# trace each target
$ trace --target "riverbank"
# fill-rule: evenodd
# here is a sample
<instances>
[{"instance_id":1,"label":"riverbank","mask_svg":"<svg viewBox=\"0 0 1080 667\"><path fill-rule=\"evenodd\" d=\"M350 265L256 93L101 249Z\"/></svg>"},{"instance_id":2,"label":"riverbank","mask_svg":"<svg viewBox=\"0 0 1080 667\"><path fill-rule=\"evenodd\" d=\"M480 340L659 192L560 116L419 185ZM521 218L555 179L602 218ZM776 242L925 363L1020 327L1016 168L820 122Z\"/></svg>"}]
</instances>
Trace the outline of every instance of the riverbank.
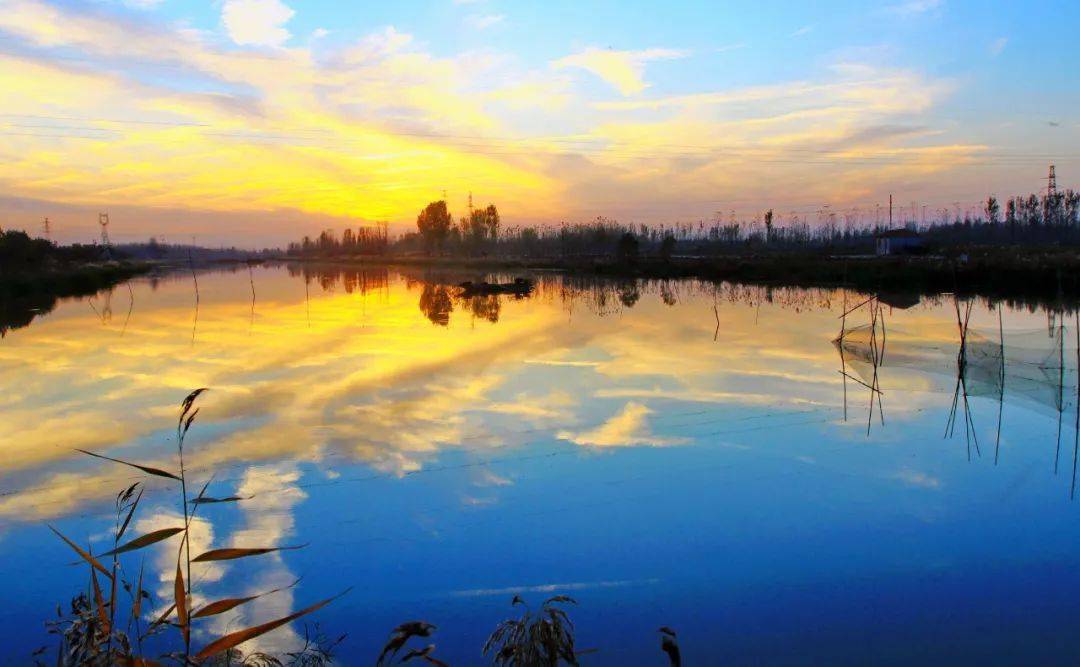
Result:
<instances>
[{"instance_id":1,"label":"riverbank","mask_svg":"<svg viewBox=\"0 0 1080 667\"><path fill-rule=\"evenodd\" d=\"M9 330L26 326L37 316L50 312L61 298L89 296L136 276L145 274L155 267L149 262L114 261L107 262L60 265L36 270L0 273L0 337Z\"/></svg>"},{"instance_id":2,"label":"riverbank","mask_svg":"<svg viewBox=\"0 0 1080 667\"><path fill-rule=\"evenodd\" d=\"M512 273L516 272L553 271L573 275L589 275L601 277L651 279L695 279L797 287L828 287L845 286L867 292L892 291L929 295L951 292L989 297L1035 299L1042 301L1080 297L1080 252L1073 249L1021 250L995 248L951 257L933 256L886 257L801 254L774 254L703 257L643 258L621 262L608 258L535 258L376 256L282 258L292 262L330 262L357 265L414 267L440 270Z\"/></svg>"}]
</instances>

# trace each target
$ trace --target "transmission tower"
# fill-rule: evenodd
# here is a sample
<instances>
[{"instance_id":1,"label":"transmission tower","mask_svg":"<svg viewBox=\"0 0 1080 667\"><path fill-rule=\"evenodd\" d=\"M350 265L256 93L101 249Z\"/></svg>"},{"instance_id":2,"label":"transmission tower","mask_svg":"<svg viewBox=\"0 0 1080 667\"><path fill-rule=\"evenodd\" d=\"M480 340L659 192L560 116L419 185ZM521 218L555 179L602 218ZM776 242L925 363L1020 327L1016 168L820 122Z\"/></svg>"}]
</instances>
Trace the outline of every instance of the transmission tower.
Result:
<instances>
[{"instance_id":1,"label":"transmission tower","mask_svg":"<svg viewBox=\"0 0 1080 667\"><path fill-rule=\"evenodd\" d=\"M111 245L108 233L109 217L108 213L99 213L99 218L98 222L101 229L101 242L103 246L107 248Z\"/></svg>"},{"instance_id":2,"label":"transmission tower","mask_svg":"<svg viewBox=\"0 0 1080 667\"><path fill-rule=\"evenodd\" d=\"M42 223L43 232L45 239L51 241L51 226L48 217L45 217Z\"/></svg>"},{"instance_id":3,"label":"transmission tower","mask_svg":"<svg viewBox=\"0 0 1080 667\"><path fill-rule=\"evenodd\" d=\"M101 228L101 243L105 257L111 259L111 244L108 233L109 218L108 213L99 213L99 224Z\"/></svg>"},{"instance_id":4,"label":"transmission tower","mask_svg":"<svg viewBox=\"0 0 1080 667\"><path fill-rule=\"evenodd\" d=\"M1052 200L1056 193L1056 178L1055 165L1051 164L1049 167L1047 195L1048 200Z\"/></svg>"}]
</instances>

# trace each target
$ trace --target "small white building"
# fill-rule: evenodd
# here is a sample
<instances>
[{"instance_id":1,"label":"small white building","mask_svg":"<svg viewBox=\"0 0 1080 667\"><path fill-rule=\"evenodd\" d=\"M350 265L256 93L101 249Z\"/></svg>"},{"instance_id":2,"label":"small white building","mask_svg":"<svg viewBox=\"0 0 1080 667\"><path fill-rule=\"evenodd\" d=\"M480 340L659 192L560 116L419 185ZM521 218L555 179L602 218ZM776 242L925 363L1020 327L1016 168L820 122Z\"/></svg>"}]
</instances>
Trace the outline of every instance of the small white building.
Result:
<instances>
[{"instance_id":1,"label":"small white building","mask_svg":"<svg viewBox=\"0 0 1080 667\"><path fill-rule=\"evenodd\" d=\"M924 247L923 239L919 233L911 229L901 228L878 233L875 237L876 243L876 255L884 256L919 253Z\"/></svg>"}]
</instances>

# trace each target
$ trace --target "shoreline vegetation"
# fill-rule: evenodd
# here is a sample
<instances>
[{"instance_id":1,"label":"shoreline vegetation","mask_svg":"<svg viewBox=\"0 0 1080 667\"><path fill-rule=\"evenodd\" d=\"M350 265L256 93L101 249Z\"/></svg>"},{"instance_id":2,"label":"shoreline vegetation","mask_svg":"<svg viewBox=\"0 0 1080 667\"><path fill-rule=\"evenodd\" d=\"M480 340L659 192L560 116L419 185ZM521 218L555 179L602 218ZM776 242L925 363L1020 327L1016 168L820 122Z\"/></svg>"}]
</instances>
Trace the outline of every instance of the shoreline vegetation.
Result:
<instances>
[{"instance_id":1,"label":"shoreline vegetation","mask_svg":"<svg viewBox=\"0 0 1080 667\"><path fill-rule=\"evenodd\" d=\"M960 258L929 256L875 257L789 253L703 257L642 258L626 263L609 258L538 258L366 255L326 257L274 258L290 263L417 268L485 273L546 272L604 278L658 280L688 279L783 287L846 287L869 293L885 291L925 295L948 293L1003 298L1038 297L1044 301L1080 297L1080 250L1059 248L1033 252L989 251Z\"/></svg>"},{"instance_id":2,"label":"shoreline vegetation","mask_svg":"<svg viewBox=\"0 0 1080 667\"><path fill-rule=\"evenodd\" d=\"M650 226L627 224L600 217L588 223L504 228L496 205L473 208L471 195L468 213L455 221L444 199L427 204L417 215L416 230L391 238L385 224L322 232L319 236L289 244L283 256L290 261L322 261L492 271L556 271L570 275L589 275L628 279L694 279L798 287L849 287L872 293L884 290L929 295L951 292L996 297L1035 297L1060 301L1080 294L1080 191L1048 189L1046 193L1010 197L1004 204L991 195L980 213L939 211L918 223L915 210L894 222L891 207L886 224L879 210L873 223L855 214L841 218L825 208L814 223L793 213L786 217L770 209L746 221L717 214L713 220ZM282 254L264 251L260 257L282 259Z\"/></svg>"},{"instance_id":3,"label":"shoreline vegetation","mask_svg":"<svg viewBox=\"0 0 1080 667\"><path fill-rule=\"evenodd\" d=\"M1080 191L1048 189L1046 193L1011 197L1003 204L991 195L980 213L941 210L917 222L915 209L894 224L891 208L886 225L879 210L873 224L858 215L840 216L823 208L815 221L768 210L746 221L717 214L713 220L650 226L627 224L601 217L587 223L504 227L497 206L473 207L471 195L468 213L455 221L445 200L430 202L417 215L416 230L391 237L387 223L332 230L288 244L285 249L266 248L258 251L165 244L153 238L144 243L63 246L17 231L0 232L0 337L9 329L27 325L37 313L51 311L59 297L89 296L141 273L264 261L336 263L358 266L417 267L432 271L452 270L473 272L478 282L487 273L557 272L572 277L657 280L689 279L781 287L845 287L868 293L891 292L923 297L955 292L962 295L1032 300L1059 305L1080 298Z\"/></svg>"},{"instance_id":4,"label":"shoreline vegetation","mask_svg":"<svg viewBox=\"0 0 1080 667\"><path fill-rule=\"evenodd\" d=\"M115 286L131 278L152 271L152 263L120 257L111 257L98 246L77 245L60 246L43 239L33 239L21 231L0 232L0 337L5 336L8 330L28 326L36 316L52 311L60 299L74 297L86 297Z\"/></svg>"}]
</instances>

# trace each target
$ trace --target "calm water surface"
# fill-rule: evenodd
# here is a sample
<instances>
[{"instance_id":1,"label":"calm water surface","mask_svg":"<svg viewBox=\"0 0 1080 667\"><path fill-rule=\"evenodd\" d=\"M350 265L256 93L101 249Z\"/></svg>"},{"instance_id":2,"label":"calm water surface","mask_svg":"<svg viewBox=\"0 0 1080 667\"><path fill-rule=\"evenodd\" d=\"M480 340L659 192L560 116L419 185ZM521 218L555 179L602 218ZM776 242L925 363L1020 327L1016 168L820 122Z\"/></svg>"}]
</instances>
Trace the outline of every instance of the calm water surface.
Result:
<instances>
[{"instance_id":1,"label":"calm water surface","mask_svg":"<svg viewBox=\"0 0 1080 667\"><path fill-rule=\"evenodd\" d=\"M138 478L119 466L71 452L76 447L161 467L175 467L173 432L178 401L194 387L208 386L186 458L197 487L213 475L208 494L248 499L202 509L194 533L195 548L309 544L304 549L192 569L197 587L212 599L300 583L205 624L194 642L280 616L352 585L352 593L317 615L327 634L349 633L341 651L343 664L371 664L391 626L416 617L437 623L437 655L453 665L480 664L479 648L516 593L535 603L556 592L575 596L578 646L600 649L583 660L595 665L665 665L655 628L677 627L686 664L1075 664L1080 657L1080 501L1072 501L1076 460L1076 328L1040 309L972 304L965 382L957 384L958 316L953 300L883 303L876 328L868 306L851 313L844 345L835 345L843 311L864 297L835 291L748 288L692 284L575 284L547 277L532 298L461 299L451 285L414 272L258 269L200 274L197 314L191 275L139 280L88 300L66 301L0 340L0 640L0 663L20 664L49 639L43 625L87 580L46 524L104 552L115 493ZM172 488L151 482L134 529L140 533L178 523ZM170 595L174 543L144 551L157 610ZM304 631L301 624L253 642L262 650L293 649Z\"/></svg>"}]
</instances>

